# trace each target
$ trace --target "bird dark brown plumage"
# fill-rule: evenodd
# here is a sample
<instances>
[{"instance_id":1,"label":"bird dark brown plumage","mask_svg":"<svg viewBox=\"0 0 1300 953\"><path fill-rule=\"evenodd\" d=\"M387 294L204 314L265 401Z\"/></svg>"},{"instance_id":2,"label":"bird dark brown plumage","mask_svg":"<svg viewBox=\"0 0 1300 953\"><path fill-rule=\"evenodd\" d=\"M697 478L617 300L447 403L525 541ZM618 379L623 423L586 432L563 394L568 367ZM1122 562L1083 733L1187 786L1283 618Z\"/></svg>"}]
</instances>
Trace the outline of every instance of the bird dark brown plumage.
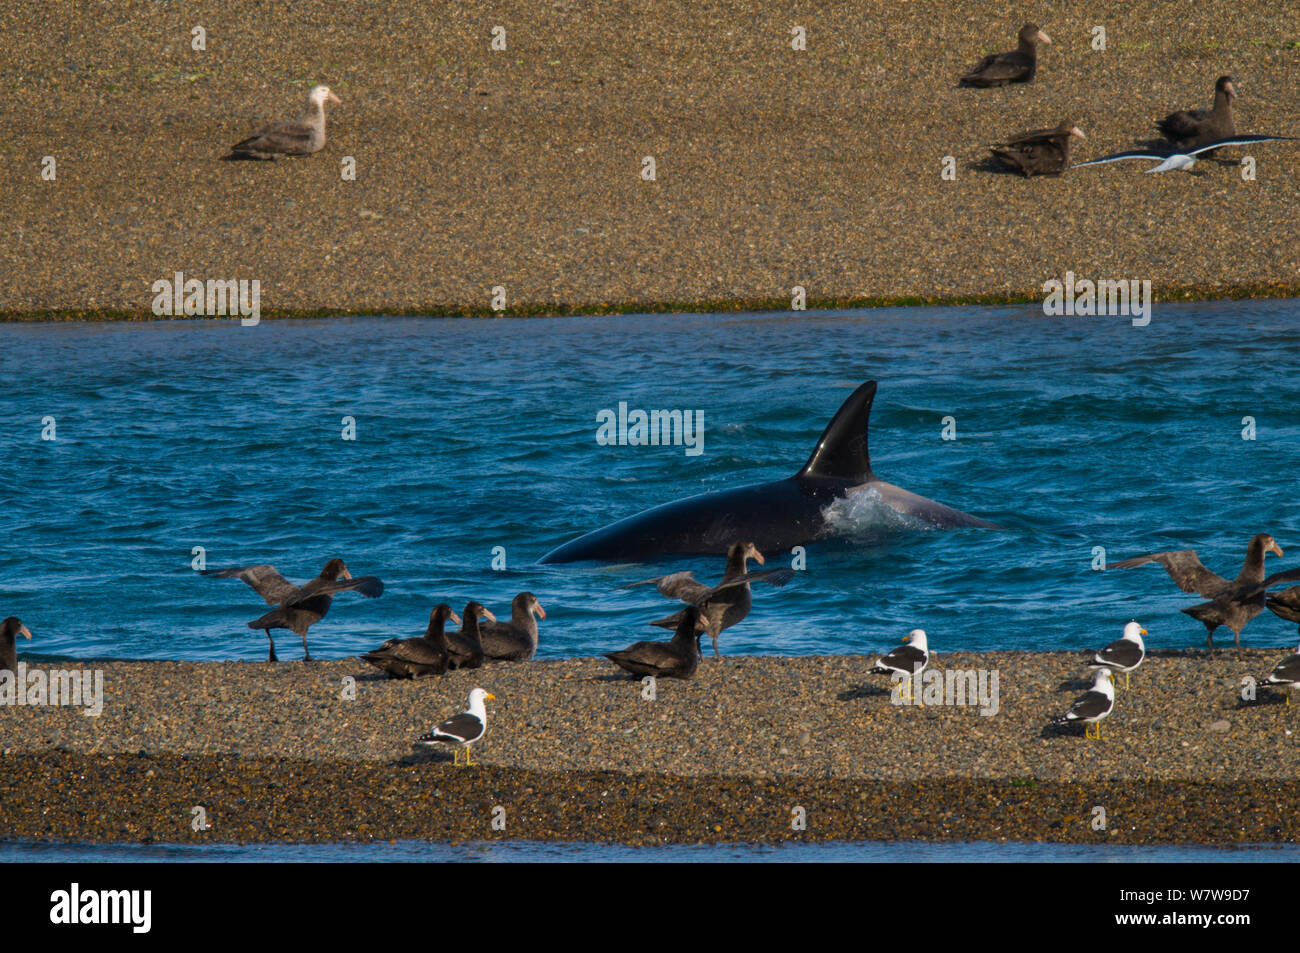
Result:
<instances>
[{"instance_id":1,"label":"bird dark brown plumage","mask_svg":"<svg viewBox=\"0 0 1300 953\"><path fill-rule=\"evenodd\" d=\"M1010 138L1003 143L990 147L991 153L1004 164L1027 177L1038 175L1058 175L1070 166L1070 144L1073 137L1086 138L1082 130L1071 121L1063 121L1057 127L1026 132Z\"/></svg>"},{"instance_id":2,"label":"bird dark brown plumage","mask_svg":"<svg viewBox=\"0 0 1300 953\"><path fill-rule=\"evenodd\" d=\"M1242 569L1235 579L1229 580L1205 568L1194 550L1158 552L1116 563L1109 567L1115 569L1131 568L1155 562L1163 566L1183 592L1196 592L1212 601L1180 610L1205 624L1208 635L1208 644L1212 649L1214 631L1221 625L1233 631L1238 648L1242 629L1266 607L1266 589L1275 584L1300 579L1300 569L1288 570L1265 577L1265 559L1267 552L1282 556L1282 550L1271 535L1262 532L1251 539Z\"/></svg>"},{"instance_id":3,"label":"bird dark brown plumage","mask_svg":"<svg viewBox=\"0 0 1300 953\"><path fill-rule=\"evenodd\" d=\"M699 627L710 635L716 657L723 657L718 648L718 638L721 632L741 621L748 615L752 606L751 582L761 581L780 587L794 577L793 569L775 568L751 573L747 571L747 560L752 558L762 565L764 558L753 542L736 542L729 548L725 572L718 584L711 587L696 580L690 570L629 584L626 588L654 584L659 593L669 598L675 598L700 608ZM680 612L650 623L663 628L675 629L684 613Z\"/></svg>"},{"instance_id":4,"label":"bird dark brown plumage","mask_svg":"<svg viewBox=\"0 0 1300 953\"><path fill-rule=\"evenodd\" d=\"M342 559L332 558L325 565L318 577L298 587L268 564L213 570L202 570L203 574L223 578L239 578L260 594L268 604L277 608L246 624L249 628L265 630L269 644L268 662L278 661L270 630L278 628L290 630L301 637L304 650L304 660L311 661L307 643L307 630L327 614L335 594L346 591L356 591L367 597L377 597L383 593L383 582L374 576L353 577Z\"/></svg>"},{"instance_id":5,"label":"bird dark brown plumage","mask_svg":"<svg viewBox=\"0 0 1300 953\"><path fill-rule=\"evenodd\" d=\"M694 606L689 606L682 612L672 640L666 642L640 641L623 650L608 653L604 656L632 675L689 679L696 671L699 660L699 610Z\"/></svg>"},{"instance_id":6,"label":"bird dark brown plumage","mask_svg":"<svg viewBox=\"0 0 1300 953\"><path fill-rule=\"evenodd\" d=\"M16 671L17 660L16 647L16 638L19 634L30 641L33 633L16 617L11 616L4 619L0 624L0 670Z\"/></svg>"},{"instance_id":7,"label":"bird dark brown plumage","mask_svg":"<svg viewBox=\"0 0 1300 953\"><path fill-rule=\"evenodd\" d=\"M477 601L470 601L465 607L459 632L448 634L446 638L450 653L450 669L474 669L483 665L486 658L481 638L480 619L485 618L495 623L497 618Z\"/></svg>"},{"instance_id":8,"label":"bird dark brown plumage","mask_svg":"<svg viewBox=\"0 0 1300 953\"><path fill-rule=\"evenodd\" d=\"M545 620L546 614L537 598L530 592L521 592L512 601L510 622L492 621L480 627L481 642L485 656L489 661L525 661L533 658L538 647L539 631L536 615Z\"/></svg>"},{"instance_id":9,"label":"bird dark brown plumage","mask_svg":"<svg viewBox=\"0 0 1300 953\"><path fill-rule=\"evenodd\" d=\"M1019 32L1017 50L1005 53L988 55L960 79L961 85L981 88L1002 86L1012 83L1024 83L1032 81L1036 73L1038 42L1051 43L1050 38L1033 23L1024 25Z\"/></svg>"},{"instance_id":10,"label":"bird dark brown plumage","mask_svg":"<svg viewBox=\"0 0 1300 953\"><path fill-rule=\"evenodd\" d=\"M419 637L408 639L389 639L377 649L362 655L362 659L387 673L390 678L414 678L446 674L450 661L450 651L446 640L445 625L448 619L459 626L461 619L448 605L442 602L431 612L425 634Z\"/></svg>"},{"instance_id":11,"label":"bird dark brown plumage","mask_svg":"<svg viewBox=\"0 0 1300 953\"><path fill-rule=\"evenodd\" d=\"M1235 136L1236 130L1231 103L1237 95L1232 77L1225 75L1216 80L1214 103L1212 109L1179 110L1156 122L1163 136L1179 150L1183 151ZM1213 155L1216 149L1204 154Z\"/></svg>"}]
</instances>

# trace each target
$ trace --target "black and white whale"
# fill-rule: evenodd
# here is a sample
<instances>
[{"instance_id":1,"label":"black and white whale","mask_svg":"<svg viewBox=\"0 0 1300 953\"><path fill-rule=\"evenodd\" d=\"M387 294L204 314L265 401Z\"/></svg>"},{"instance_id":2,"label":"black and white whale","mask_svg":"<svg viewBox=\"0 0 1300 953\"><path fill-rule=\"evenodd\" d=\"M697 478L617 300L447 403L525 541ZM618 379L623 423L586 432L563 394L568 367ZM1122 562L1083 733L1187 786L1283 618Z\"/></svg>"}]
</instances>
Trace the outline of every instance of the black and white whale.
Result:
<instances>
[{"instance_id":1,"label":"black and white whale","mask_svg":"<svg viewBox=\"0 0 1300 953\"><path fill-rule=\"evenodd\" d=\"M752 541L761 551L778 551L836 536L827 519L827 510L836 502L862 492L872 492L892 510L940 528L1001 528L992 524L879 479L871 469L868 441L868 422L878 382L869 380L854 391L831 420L805 465L797 474L782 480L702 494L660 505L577 538L545 554L541 563L584 561L639 561L667 554L722 554L737 540Z\"/></svg>"}]
</instances>

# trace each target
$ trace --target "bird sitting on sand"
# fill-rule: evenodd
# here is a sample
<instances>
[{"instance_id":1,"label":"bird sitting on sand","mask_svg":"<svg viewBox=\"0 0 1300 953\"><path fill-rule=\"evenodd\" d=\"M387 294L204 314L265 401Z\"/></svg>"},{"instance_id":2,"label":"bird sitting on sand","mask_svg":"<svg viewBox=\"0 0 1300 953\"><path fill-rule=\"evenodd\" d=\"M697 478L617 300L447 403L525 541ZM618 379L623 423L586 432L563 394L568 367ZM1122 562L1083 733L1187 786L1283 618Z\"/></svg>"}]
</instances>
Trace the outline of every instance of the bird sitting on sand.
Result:
<instances>
[{"instance_id":1,"label":"bird sitting on sand","mask_svg":"<svg viewBox=\"0 0 1300 953\"><path fill-rule=\"evenodd\" d=\"M537 618L546 619L545 611L536 597L530 592L521 592L512 601L510 622L492 621L480 628L481 642L486 659L490 661L525 661L533 658L537 651L539 635Z\"/></svg>"},{"instance_id":2,"label":"bird sitting on sand","mask_svg":"<svg viewBox=\"0 0 1300 953\"><path fill-rule=\"evenodd\" d=\"M632 675L688 679L693 676L698 666L700 633L697 626L700 610L694 606L688 606L682 613L673 638L668 642L640 641L623 650L609 653L604 656Z\"/></svg>"},{"instance_id":3,"label":"bird sitting on sand","mask_svg":"<svg viewBox=\"0 0 1300 953\"><path fill-rule=\"evenodd\" d=\"M0 624L0 671L16 671L17 658L16 649L16 638L19 634L30 641L33 633L16 617L11 616L4 619Z\"/></svg>"},{"instance_id":4,"label":"bird sitting on sand","mask_svg":"<svg viewBox=\"0 0 1300 953\"><path fill-rule=\"evenodd\" d=\"M464 766L475 766L471 759L470 746L482 738L486 731L487 723L485 700L497 700L494 695L481 688L476 687L470 692L468 710L439 723L429 732L418 739L417 744L427 747L432 747L438 744L450 744L455 745L453 763L459 766L459 752L463 749L465 753Z\"/></svg>"},{"instance_id":5,"label":"bird sitting on sand","mask_svg":"<svg viewBox=\"0 0 1300 953\"><path fill-rule=\"evenodd\" d=\"M927 633L920 628L910 631L903 639L904 643L887 654L878 658L869 671L869 674L885 674L893 676L901 676L901 684L906 686L906 694L909 699L913 697L914 677L926 668L930 660Z\"/></svg>"},{"instance_id":6,"label":"bird sitting on sand","mask_svg":"<svg viewBox=\"0 0 1300 953\"><path fill-rule=\"evenodd\" d=\"M718 645L718 638L721 632L746 618L752 607L751 582L762 581L779 588L795 577L792 569L781 567L749 573L746 562L751 558L763 565L764 558L753 542L736 542L730 546L723 577L716 586L710 587L696 580L692 571L682 571L626 585L622 589L654 584L659 593L669 598L675 598L701 609L697 625L711 636L715 657L722 658ZM658 627L676 629L682 617L682 611L650 623Z\"/></svg>"},{"instance_id":7,"label":"bird sitting on sand","mask_svg":"<svg viewBox=\"0 0 1300 953\"><path fill-rule=\"evenodd\" d=\"M1018 35L1018 47L1015 51L987 56L977 65L960 79L961 85L975 87L996 87L1014 83L1030 82L1036 74L1037 48L1038 42L1051 43L1050 38L1033 23L1023 25Z\"/></svg>"},{"instance_id":8,"label":"bird sitting on sand","mask_svg":"<svg viewBox=\"0 0 1300 953\"><path fill-rule=\"evenodd\" d=\"M1300 646L1298 646L1296 652L1279 662L1264 680L1267 685L1284 687L1286 692L1286 703L1289 707L1291 700L1291 688L1300 687Z\"/></svg>"},{"instance_id":9,"label":"bird sitting on sand","mask_svg":"<svg viewBox=\"0 0 1300 953\"><path fill-rule=\"evenodd\" d=\"M1051 724L1055 726L1073 724L1081 722L1085 724L1085 737L1101 739L1100 722L1110 714L1113 709L1115 698L1112 674L1108 668L1099 668L1095 674L1092 688L1073 702L1068 711L1063 715L1052 720ZM1096 734L1092 733L1095 728Z\"/></svg>"},{"instance_id":10,"label":"bird sitting on sand","mask_svg":"<svg viewBox=\"0 0 1300 953\"><path fill-rule=\"evenodd\" d=\"M447 603L441 603L431 611L426 632L423 636L407 639L389 639L377 649L362 655L362 659L387 673L390 678L413 678L445 674L448 669L450 652L446 641L445 624L448 619L458 626L461 621Z\"/></svg>"},{"instance_id":11,"label":"bird sitting on sand","mask_svg":"<svg viewBox=\"0 0 1300 953\"><path fill-rule=\"evenodd\" d=\"M1126 681L1125 688L1129 688L1129 673L1139 667L1145 656L1143 636L1147 634L1147 630L1134 620L1126 624L1121 639L1112 642L1094 655L1093 660L1089 663L1090 667L1104 667L1114 670L1123 671Z\"/></svg>"},{"instance_id":12,"label":"bird sitting on sand","mask_svg":"<svg viewBox=\"0 0 1300 953\"><path fill-rule=\"evenodd\" d=\"M1288 570L1265 577L1265 555L1270 552L1282 557L1283 552L1271 535L1261 532L1251 539L1243 566L1237 577L1230 581L1203 566L1194 550L1158 552L1112 564L1109 568L1118 569L1131 568L1154 562L1161 564L1184 592L1196 592L1212 601L1181 610L1204 624L1208 632L1208 644L1212 649L1214 631L1220 626L1226 626L1235 634L1236 646L1240 648L1240 634L1245 625L1265 609L1265 591L1274 584L1300 579L1300 570Z\"/></svg>"},{"instance_id":13,"label":"bird sitting on sand","mask_svg":"<svg viewBox=\"0 0 1300 953\"><path fill-rule=\"evenodd\" d=\"M1158 173L1180 170L1191 172L1196 164L1198 155L1213 152L1219 148L1254 144L1272 141L1291 141L1296 137L1257 135L1243 135L1213 141L1208 144L1180 153L1165 153L1147 150L1132 150L1076 164L1069 168L1079 168L1131 159L1139 159L1158 162L1156 166L1147 169L1145 174Z\"/></svg>"},{"instance_id":14,"label":"bird sitting on sand","mask_svg":"<svg viewBox=\"0 0 1300 953\"><path fill-rule=\"evenodd\" d=\"M1236 89L1231 76L1223 75L1216 80L1213 108L1176 111L1155 123L1163 136L1179 151L1192 149L1235 136L1236 130L1232 110L1232 102L1236 97Z\"/></svg>"},{"instance_id":15,"label":"bird sitting on sand","mask_svg":"<svg viewBox=\"0 0 1300 953\"><path fill-rule=\"evenodd\" d=\"M341 104L341 100L326 85L316 85L309 93L307 107L296 121L276 121L260 126L247 138L231 146L230 159L276 159L283 156L304 156L319 152L326 142L324 105L326 101Z\"/></svg>"},{"instance_id":16,"label":"bird sitting on sand","mask_svg":"<svg viewBox=\"0 0 1300 953\"><path fill-rule=\"evenodd\" d=\"M450 656L450 669L474 669L482 666L486 657L481 636L480 619L485 618L495 623L497 618L477 601L471 601L466 605L463 615L461 629L455 633L449 633L446 638Z\"/></svg>"},{"instance_id":17,"label":"bird sitting on sand","mask_svg":"<svg viewBox=\"0 0 1300 953\"><path fill-rule=\"evenodd\" d=\"M307 629L327 615L334 594L345 591L356 591L369 598L379 597L383 591L383 582L375 576L353 577L342 559L334 558L328 561L318 577L300 586L296 586L268 564L213 570L202 570L202 574L223 578L239 578L260 594L267 604L277 606L272 611L246 624L249 628L265 630L269 644L268 662L278 661L270 630L278 628L290 630L302 638L305 661L311 660L307 644Z\"/></svg>"},{"instance_id":18,"label":"bird sitting on sand","mask_svg":"<svg viewBox=\"0 0 1300 953\"><path fill-rule=\"evenodd\" d=\"M1006 166L1020 172L1026 177L1037 175L1059 175L1070 166L1070 144L1073 137L1087 139L1082 130L1070 121L1063 121L1057 127L1030 131L1020 134L990 148L991 153Z\"/></svg>"}]
</instances>

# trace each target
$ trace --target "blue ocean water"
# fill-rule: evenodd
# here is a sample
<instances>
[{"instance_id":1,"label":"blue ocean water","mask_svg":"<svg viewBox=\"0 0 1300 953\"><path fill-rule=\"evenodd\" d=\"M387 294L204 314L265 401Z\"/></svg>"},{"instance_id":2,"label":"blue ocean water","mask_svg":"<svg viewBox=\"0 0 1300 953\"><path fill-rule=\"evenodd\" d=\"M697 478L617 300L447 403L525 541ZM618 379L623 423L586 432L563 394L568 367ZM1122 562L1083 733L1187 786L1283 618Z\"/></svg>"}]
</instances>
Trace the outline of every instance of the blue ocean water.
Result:
<instances>
[{"instance_id":1,"label":"blue ocean water","mask_svg":"<svg viewBox=\"0 0 1300 953\"><path fill-rule=\"evenodd\" d=\"M847 514L861 541L811 547L806 571L783 590L761 590L752 616L724 636L728 653L874 653L921 625L937 650L1083 648L1114 638L1131 616L1143 621L1153 647L1203 645L1202 626L1177 610L1192 603L1157 568L1093 573L1093 547L1104 546L1112 560L1154 549L1195 547L1209 567L1235 575L1249 534L1268 530L1300 560L1300 509L1293 503L1300 452L1300 301L1158 305L1150 326L1134 328L1126 318L1044 318L1036 307L886 309L792 315L699 315L523 320L346 319L263 323L250 329L231 322L0 325L0 615L20 615L37 637L19 649L34 656L262 660L266 638L244 626L265 607L241 582L200 577L191 569L192 547L205 547L209 567L269 561L294 580L314 576L330 555L387 583L379 600L343 595L310 636L318 658L350 656L392 637L421 634L432 604L479 599L502 615L517 590L533 590L546 608L540 657L591 655L659 632L645 625L666 609L654 591L615 588L667 568L695 568L704 579L720 574L719 560L671 559L648 566L535 565L543 553L580 533L683 495L783 477L797 471L840 402L863 380L880 380L870 428L873 466L883 479L1007 527L1005 531L940 531L903 526L869 503ZM623 401L633 408L704 411L704 453L690 457L683 447L598 446L596 414ZM1245 631L1245 645L1294 646L1296 628L1265 613ZM294 636L280 633L281 658L300 657ZM957 440L941 440L943 417L955 417ZM55 418L57 441L40 439L45 417ZM505 547L506 571L492 570L493 547ZM345 417L355 419L356 440L342 440ZM1256 440L1242 439L1245 417L1254 418Z\"/></svg>"},{"instance_id":2,"label":"blue ocean water","mask_svg":"<svg viewBox=\"0 0 1300 953\"><path fill-rule=\"evenodd\" d=\"M517 862L682 863L686 862L877 863L1029 862L1100 863L1300 863L1300 845L1243 845L1239 846L1064 844L1025 842L846 842L769 845L735 844L640 847L574 842L499 841L455 845L421 841L392 842L338 844L90 845L35 842L0 842L0 863L59 862L98 863L131 862L273 863L442 862L494 863Z\"/></svg>"}]
</instances>

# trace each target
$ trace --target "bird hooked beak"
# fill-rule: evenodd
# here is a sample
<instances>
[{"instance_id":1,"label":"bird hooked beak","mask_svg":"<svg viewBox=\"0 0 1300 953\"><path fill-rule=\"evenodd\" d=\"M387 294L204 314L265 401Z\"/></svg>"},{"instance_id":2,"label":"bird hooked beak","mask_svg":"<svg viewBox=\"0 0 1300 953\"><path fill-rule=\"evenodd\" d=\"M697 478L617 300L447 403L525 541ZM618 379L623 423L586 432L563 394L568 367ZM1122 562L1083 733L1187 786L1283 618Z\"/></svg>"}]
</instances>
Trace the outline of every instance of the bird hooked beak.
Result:
<instances>
[{"instance_id":1,"label":"bird hooked beak","mask_svg":"<svg viewBox=\"0 0 1300 953\"><path fill-rule=\"evenodd\" d=\"M910 633L909 633L903 637L902 641L904 642L908 642L910 641L912 637Z\"/></svg>"},{"instance_id":2,"label":"bird hooked beak","mask_svg":"<svg viewBox=\"0 0 1300 953\"><path fill-rule=\"evenodd\" d=\"M1284 555L1282 550L1275 540L1271 540L1266 548L1266 552L1271 552L1281 557Z\"/></svg>"},{"instance_id":3,"label":"bird hooked beak","mask_svg":"<svg viewBox=\"0 0 1300 953\"><path fill-rule=\"evenodd\" d=\"M1224 91L1226 96L1231 99L1236 97L1235 85L1231 82L1224 84Z\"/></svg>"},{"instance_id":4,"label":"bird hooked beak","mask_svg":"<svg viewBox=\"0 0 1300 953\"><path fill-rule=\"evenodd\" d=\"M337 104L341 105L342 103L341 99L335 94L331 91L327 96L327 100Z\"/></svg>"},{"instance_id":5,"label":"bird hooked beak","mask_svg":"<svg viewBox=\"0 0 1300 953\"><path fill-rule=\"evenodd\" d=\"M1040 29L1036 34L1036 38L1041 41L1049 44L1052 42L1049 36L1045 32Z\"/></svg>"},{"instance_id":6,"label":"bird hooked beak","mask_svg":"<svg viewBox=\"0 0 1300 953\"><path fill-rule=\"evenodd\" d=\"M452 610L449 617L451 622L455 625L460 626L462 623L462 621L458 614Z\"/></svg>"},{"instance_id":7,"label":"bird hooked beak","mask_svg":"<svg viewBox=\"0 0 1300 953\"><path fill-rule=\"evenodd\" d=\"M498 621L494 614L487 609L483 608L480 616L486 618L490 621L495 622Z\"/></svg>"},{"instance_id":8,"label":"bird hooked beak","mask_svg":"<svg viewBox=\"0 0 1300 953\"><path fill-rule=\"evenodd\" d=\"M1140 628L1140 634L1144 636L1148 635L1148 631L1144 628Z\"/></svg>"},{"instance_id":9,"label":"bird hooked beak","mask_svg":"<svg viewBox=\"0 0 1300 953\"><path fill-rule=\"evenodd\" d=\"M1079 127L1075 126L1070 129L1070 135L1076 136L1081 139L1085 139L1085 141L1087 137Z\"/></svg>"},{"instance_id":10,"label":"bird hooked beak","mask_svg":"<svg viewBox=\"0 0 1300 953\"><path fill-rule=\"evenodd\" d=\"M28 640L31 640L33 637L31 631L24 625L20 625L18 629L18 633Z\"/></svg>"},{"instance_id":11,"label":"bird hooked beak","mask_svg":"<svg viewBox=\"0 0 1300 953\"><path fill-rule=\"evenodd\" d=\"M544 609L538 601L534 599L533 607L539 618L544 619L546 618L546 613Z\"/></svg>"},{"instance_id":12,"label":"bird hooked beak","mask_svg":"<svg viewBox=\"0 0 1300 953\"><path fill-rule=\"evenodd\" d=\"M497 700L496 695L489 693L485 694L485 700L490 700L494 701Z\"/></svg>"},{"instance_id":13,"label":"bird hooked beak","mask_svg":"<svg viewBox=\"0 0 1300 953\"><path fill-rule=\"evenodd\" d=\"M761 552L755 547L751 546L749 550L749 554L758 564L763 565L765 564L765 560Z\"/></svg>"}]
</instances>

